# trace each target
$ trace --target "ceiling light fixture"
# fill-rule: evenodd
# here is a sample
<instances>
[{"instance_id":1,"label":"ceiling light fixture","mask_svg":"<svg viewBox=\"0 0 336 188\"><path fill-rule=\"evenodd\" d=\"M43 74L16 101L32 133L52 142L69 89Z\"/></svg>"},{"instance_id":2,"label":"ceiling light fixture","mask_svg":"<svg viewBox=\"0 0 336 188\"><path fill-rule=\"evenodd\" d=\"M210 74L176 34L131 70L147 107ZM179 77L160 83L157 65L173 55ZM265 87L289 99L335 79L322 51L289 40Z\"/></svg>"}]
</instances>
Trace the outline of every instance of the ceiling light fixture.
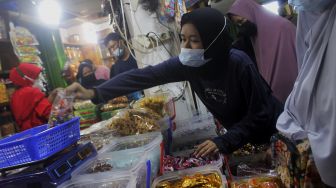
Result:
<instances>
[{"instance_id":1,"label":"ceiling light fixture","mask_svg":"<svg viewBox=\"0 0 336 188\"><path fill-rule=\"evenodd\" d=\"M43 22L48 25L55 26L56 26L59 24L62 12L61 7L57 1L55 0L44 0L40 2L38 6L38 13L41 20Z\"/></svg>"}]
</instances>

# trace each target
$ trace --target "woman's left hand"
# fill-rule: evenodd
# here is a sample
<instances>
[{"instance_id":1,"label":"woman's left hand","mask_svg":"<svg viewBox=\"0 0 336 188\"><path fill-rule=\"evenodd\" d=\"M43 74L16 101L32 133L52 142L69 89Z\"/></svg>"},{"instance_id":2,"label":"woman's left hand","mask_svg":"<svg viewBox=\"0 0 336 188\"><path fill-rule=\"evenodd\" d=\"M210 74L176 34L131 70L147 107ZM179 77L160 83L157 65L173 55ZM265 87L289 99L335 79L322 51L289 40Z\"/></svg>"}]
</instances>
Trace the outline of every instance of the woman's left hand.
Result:
<instances>
[{"instance_id":1,"label":"woman's left hand","mask_svg":"<svg viewBox=\"0 0 336 188\"><path fill-rule=\"evenodd\" d=\"M197 158L200 157L204 157L211 154L216 154L219 150L215 143L213 141L209 140L206 141L197 146L196 151L195 150L194 154Z\"/></svg>"}]
</instances>

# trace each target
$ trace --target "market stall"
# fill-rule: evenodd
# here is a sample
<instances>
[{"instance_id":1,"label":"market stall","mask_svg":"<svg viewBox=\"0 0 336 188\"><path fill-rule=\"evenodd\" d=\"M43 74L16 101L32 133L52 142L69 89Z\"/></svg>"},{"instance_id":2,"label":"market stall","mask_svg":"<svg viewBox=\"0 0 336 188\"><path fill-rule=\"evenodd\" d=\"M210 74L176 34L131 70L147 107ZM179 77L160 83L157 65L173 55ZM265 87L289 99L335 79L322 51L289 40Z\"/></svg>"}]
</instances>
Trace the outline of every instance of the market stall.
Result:
<instances>
[{"instance_id":1,"label":"market stall","mask_svg":"<svg viewBox=\"0 0 336 188\"><path fill-rule=\"evenodd\" d=\"M167 187L209 187L243 187L247 186L264 187L281 187L281 182L275 174L274 169L265 162L265 158L267 146L258 146L248 145L236 152L231 156L225 156L218 154L211 157L198 158L193 155L195 145L216 135L216 127L212 115L195 116L191 118L175 122L175 111L173 101L166 95L157 95L142 99L133 104L132 108L119 111L115 116L105 121L100 122L80 132L80 118L67 115L74 114L65 107L71 103L58 101L65 106L58 108L52 119L52 123L31 129L2 140L0 144L2 153L1 173L0 184L4 187L9 187L14 185L30 185L37 181L44 187L156 187L160 188ZM89 107L88 102L75 107ZM21 150L14 150L20 146Z\"/></svg>"},{"instance_id":2,"label":"market stall","mask_svg":"<svg viewBox=\"0 0 336 188\"><path fill-rule=\"evenodd\" d=\"M276 133L276 119L281 113L275 110L283 105L273 102L272 92L265 81L252 66L244 67L240 73L241 66L234 66L232 77L238 78L235 86L230 85L232 81L224 76L226 84L219 77L198 70L199 66L194 65L185 69L189 65L179 63L177 67L193 78L208 77L196 84L186 76L185 81L177 82L171 77L182 74L167 66L161 69L155 69L158 63L180 54L181 39L180 33L182 25L192 23L192 18L181 24L183 15L204 7L212 6L226 12L228 7L223 8L215 7L220 1L187 0L133 1L115 1L107 0L99 1L83 0L85 5L71 1L60 0L64 10L64 17L56 23L50 25L52 17L40 23L33 23L31 11L23 11L24 18L6 2L2 4L9 6L4 14L0 13L0 128L3 138L0 137L0 188L24 187L29 188L33 187L86 188L96 187L127 188L199 188L203 187L214 188L298 188L307 186L315 177L308 140L295 145L283 135ZM15 117L12 102L12 93L20 89L9 78L14 71L25 80L28 74L17 67L25 63L39 67L38 76L43 82L39 92L43 93L42 98L49 101L45 110L32 110L36 113L42 111L47 115L43 123L26 128L20 127L21 119ZM78 75L85 71L79 68L81 64L91 71L90 75L95 75L99 66L108 67L108 73L117 62L120 54L126 50L140 69L147 69L146 75L139 76L139 72L125 71L111 85L109 76L102 82L89 88L80 86L81 92L67 90L73 82L80 82L85 78ZM226 28L230 21L229 16L224 18L223 24L207 45L211 46L223 32L233 38L239 35L237 31L241 26ZM296 13L287 2L281 1L275 8L268 4L274 13L280 10L283 16L295 22ZM228 137L233 144L223 144L228 150L220 150L215 140L233 130L237 131ZM111 50L104 38L112 32L118 34L118 50ZM199 146L210 140L216 148L204 156L198 156ZM130 83L143 94L139 99L132 99L123 91L131 91ZM205 59L205 54L208 49L195 49L202 51L201 63L211 62L213 58ZM23 86L36 89L36 78L27 78L33 83ZM230 91L222 90L211 86L227 84ZM33 9L42 6L42 2L28 3ZM261 144L245 143L249 139ZM17 0L20 6L29 6L21 1ZM87 98L83 97L85 91L89 93ZM242 55L246 59L250 62L249 56ZM170 71L167 76L163 69ZM239 101L233 104L228 100ZM26 101L36 100L28 97ZM270 1L258 1L265 4ZM269 128L270 121L274 127ZM120 42L124 45L122 51ZM161 81L161 76L167 80ZM169 83L163 85L155 83Z\"/></svg>"}]
</instances>

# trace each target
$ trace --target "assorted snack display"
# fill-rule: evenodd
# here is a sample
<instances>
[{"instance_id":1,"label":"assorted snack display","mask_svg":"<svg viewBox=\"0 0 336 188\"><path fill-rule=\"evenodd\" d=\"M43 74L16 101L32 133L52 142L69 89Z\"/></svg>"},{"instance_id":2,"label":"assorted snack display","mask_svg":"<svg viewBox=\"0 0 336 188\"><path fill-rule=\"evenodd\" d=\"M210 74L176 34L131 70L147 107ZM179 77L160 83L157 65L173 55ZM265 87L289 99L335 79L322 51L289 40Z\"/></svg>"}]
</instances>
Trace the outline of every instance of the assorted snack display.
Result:
<instances>
[{"instance_id":1,"label":"assorted snack display","mask_svg":"<svg viewBox=\"0 0 336 188\"><path fill-rule=\"evenodd\" d=\"M182 170L195 167L198 167L214 163L215 162L219 159L219 158L218 154L217 156L203 157L205 158L199 157L201 158L197 158L191 154L188 156L175 156L177 157L166 155L168 156L164 156L163 161L163 170L166 171L175 171Z\"/></svg>"},{"instance_id":2,"label":"assorted snack display","mask_svg":"<svg viewBox=\"0 0 336 188\"><path fill-rule=\"evenodd\" d=\"M108 101L108 103L103 105L100 109L102 113L101 112L101 116L102 120L105 120L110 118L117 114L119 110L125 108L129 107L129 102L126 96L121 96L123 97L119 97L112 100Z\"/></svg>"},{"instance_id":3,"label":"assorted snack display","mask_svg":"<svg viewBox=\"0 0 336 188\"><path fill-rule=\"evenodd\" d=\"M26 55L22 56L19 56L20 63L21 62L27 62L39 65L42 65L42 61L39 56L33 55Z\"/></svg>"},{"instance_id":4,"label":"assorted snack display","mask_svg":"<svg viewBox=\"0 0 336 188\"><path fill-rule=\"evenodd\" d=\"M9 100L6 87L4 80L0 80L0 104L3 103L9 102Z\"/></svg>"},{"instance_id":5,"label":"assorted snack display","mask_svg":"<svg viewBox=\"0 0 336 188\"><path fill-rule=\"evenodd\" d=\"M203 116L198 116L179 122L174 139L180 145L176 148L188 147L187 150L175 150L171 155L164 155L163 140L160 121L166 116L165 107L167 100L166 96L155 96L139 100L130 108L120 110L115 116L101 125L101 129L82 135L78 143L92 142L99 152L97 157L92 159L72 173L72 179L60 187L79 187L83 185L96 187L113 185L121 180L132 187L173 188L225 188L229 186L233 188L279 188L283 187L281 180L284 173L280 173L282 177L277 177L272 170L258 166L249 166L249 158L264 152L268 149L267 145L256 145L248 144L233 153L232 158L243 158L247 163L238 165L236 176L228 175L223 165L223 155L217 154L212 156L196 158L193 154L194 150L189 147L204 139L196 135L200 133L212 132L206 136L213 136L213 117L209 115ZM67 121L75 116L79 116L82 121L97 119L96 111L100 108L89 101L73 102L74 97L60 90L52 106L49 123L53 127ZM109 101L110 102L99 109L103 110L114 110L119 107L129 106L126 96ZM276 142L275 147L279 150L284 144ZM194 142L189 142L184 138L191 136ZM231 180L228 184L225 179L226 174ZM229 167L229 161L225 161L226 167Z\"/></svg>"},{"instance_id":6,"label":"assorted snack display","mask_svg":"<svg viewBox=\"0 0 336 188\"><path fill-rule=\"evenodd\" d=\"M164 95L158 95L156 96L146 97L139 100L133 105L133 108L140 109L138 108L142 109L143 108L148 110L148 109L160 116L162 117L165 115L165 111L164 106L165 105L167 101L167 97Z\"/></svg>"},{"instance_id":7,"label":"assorted snack display","mask_svg":"<svg viewBox=\"0 0 336 188\"><path fill-rule=\"evenodd\" d=\"M193 175L188 175L179 180L169 181L164 181L159 183L155 188L182 188L180 187L187 188L219 188L223 187L222 184L223 183L221 180L220 175L216 173L212 173L204 175L204 174L197 173Z\"/></svg>"},{"instance_id":8,"label":"assorted snack display","mask_svg":"<svg viewBox=\"0 0 336 188\"><path fill-rule=\"evenodd\" d=\"M148 110L142 109L137 110L135 109L126 109L128 110L121 111L111 119L111 123L106 127L111 130L115 130L118 135L125 136L139 134L161 130L159 125L158 122L160 118L157 114L149 112Z\"/></svg>"},{"instance_id":9,"label":"assorted snack display","mask_svg":"<svg viewBox=\"0 0 336 188\"><path fill-rule=\"evenodd\" d=\"M282 187L281 184L280 180L276 177L268 176L264 176L260 175L260 176L251 177L239 179L234 181L230 184L231 186L231 188L280 188Z\"/></svg>"},{"instance_id":10,"label":"assorted snack display","mask_svg":"<svg viewBox=\"0 0 336 188\"><path fill-rule=\"evenodd\" d=\"M52 127L65 122L73 118L74 117L73 112L73 104L74 96L68 95L66 94L64 90L58 92L56 97L53 103L49 118L49 120L48 124Z\"/></svg>"},{"instance_id":11,"label":"assorted snack display","mask_svg":"<svg viewBox=\"0 0 336 188\"><path fill-rule=\"evenodd\" d=\"M40 54L40 51L36 48L38 47L32 46L18 46L16 49L19 55L22 56L34 54L36 55Z\"/></svg>"},{"instance_id":12,"label":"assorted snack display","mask_svg":"<svg viewBox=\"0 0 336 188\"><path fill-rule=\"evenodd\" d=\"M74 103L74 115L80 117L81 119L80 124L81 128L85 128L99 121L99 116L97 110L96 105L94 104L89 100L85 101L82 101Z\"/></svg>"},{"instance_id":13,"label":"assorted snack display","mask_svg":"<svg viewBox=\"0 0 336 188\"><path fill-rule=\"evenodd\" d=\"M253 145L249 143L245 145L244 146L233 153L234 156L246 156L259 153L266 151L268 147L267 145Z\"/></svg>"},{"instance_id":14,"label":"assorted snack display","mask_svg":"<svg viewBox=\"0 0 336 188\"><path fill-rule=\"evenodd\" d=\"M90 100L87 100L83 101L74 103L74 109L76 110L80 110L92 108L96 106L97 105L93 104Z\"/></svg>"}]
</instances>

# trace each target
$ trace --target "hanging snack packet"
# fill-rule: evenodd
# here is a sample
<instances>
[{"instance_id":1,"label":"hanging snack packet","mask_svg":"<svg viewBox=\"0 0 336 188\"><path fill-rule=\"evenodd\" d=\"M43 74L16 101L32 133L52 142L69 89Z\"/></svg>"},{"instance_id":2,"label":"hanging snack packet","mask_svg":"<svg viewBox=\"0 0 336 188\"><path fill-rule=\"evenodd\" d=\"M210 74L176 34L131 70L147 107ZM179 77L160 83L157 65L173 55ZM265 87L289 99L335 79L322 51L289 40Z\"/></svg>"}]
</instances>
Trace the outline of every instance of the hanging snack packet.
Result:
<instances>
[{"instance_id":1,"label":"hanging snack packet","mask_svg":"<svg viewBox=\"0 0 336 188\"><path fill-rule=\"evenodd\" d=\"M168 96L163 94L164 95L158 95L146 97L139 100L134 103L133 106L134 109L141 109L141 108L150 110L150 111L154 112L158 115L162 117L166 114L165 104L166 104L168 100Z\"/></svg>"},{"instance_id":2,"label":"hanging snack packet","mask_svg":"<svg viewBox=\"0 0 336 188\"><path fill-rule=\"evenodd\" d=\"M57 95L53 103L51 111L49 118L49 122L50 127L53 127L63 123L73 118L74 117L73 112L73 106L74 96L70 95L67 95L64 90L60 90L57 94Z\"/></svg>"}]
</instances>

